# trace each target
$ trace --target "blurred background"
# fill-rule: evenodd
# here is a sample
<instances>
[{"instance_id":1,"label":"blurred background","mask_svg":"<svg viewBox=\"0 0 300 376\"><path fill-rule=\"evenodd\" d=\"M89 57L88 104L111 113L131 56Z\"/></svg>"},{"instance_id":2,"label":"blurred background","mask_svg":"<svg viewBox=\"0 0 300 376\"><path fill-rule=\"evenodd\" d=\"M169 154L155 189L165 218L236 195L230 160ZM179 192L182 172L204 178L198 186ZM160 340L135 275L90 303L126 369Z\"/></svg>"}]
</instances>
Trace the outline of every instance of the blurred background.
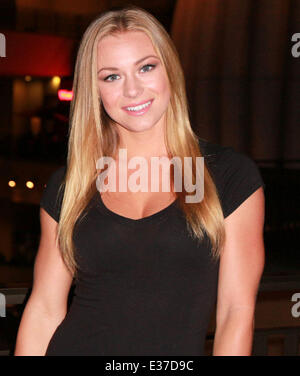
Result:
<instances>
[{"instance_id":1,"label":"blurred background","mask_svg":"<svg viewBox=\"0 0 300 376\"><path fill-rule=\"evenodd\" d=\"M134 4L150 12L159 20L170 34L177 48L185 74L191 121L194 130L200 137L247 154L257 162L266 185L266 217L264 231L266 263L257 301L253 355L300 355L300 308L295 307L300 298L300 207L299 202L300 180L300 55L300 43L297 51L297 35L300 31L300 0L139 0L134 1L108 0L0 0L0 29L1 37L0 62L0 291L6 298L6 315L0 318L0 355L12 355L20 318L32 286L33 265L40 238L39 203L44 186L52 172L66 162L69 108L72 97L72 77L78 44L86 27L101 12ZM211 354L215 321L212 315L206 346L207 355Z\"/></svg>"}]
</instances>

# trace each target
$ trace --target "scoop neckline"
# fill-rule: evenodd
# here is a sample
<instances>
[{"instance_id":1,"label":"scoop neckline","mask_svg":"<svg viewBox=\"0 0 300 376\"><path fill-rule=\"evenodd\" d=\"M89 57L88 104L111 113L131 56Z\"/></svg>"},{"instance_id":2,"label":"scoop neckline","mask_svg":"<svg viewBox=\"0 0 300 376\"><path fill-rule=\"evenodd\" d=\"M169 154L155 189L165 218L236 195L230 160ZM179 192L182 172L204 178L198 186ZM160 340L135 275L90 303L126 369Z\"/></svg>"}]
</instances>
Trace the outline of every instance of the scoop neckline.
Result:
<instances>
[{"instance_id":1,"label":"scoop neckline","mask_svg":"<svg viewBox=\"0 0 300 376\"><path fill-rule=\"evenodd\" d=\"M104 203L102 199L101 195L98 190L95 194L94 198L98 207L101 211L103 213L112 218L120 223L126 224L133 225L133 226L147 223L156 222L166 217L167 215L178 202L178 197L167 206L157 212L145 217L137 219L126 217L115 212L109 209Z\"/></svg>"}]
</instances>

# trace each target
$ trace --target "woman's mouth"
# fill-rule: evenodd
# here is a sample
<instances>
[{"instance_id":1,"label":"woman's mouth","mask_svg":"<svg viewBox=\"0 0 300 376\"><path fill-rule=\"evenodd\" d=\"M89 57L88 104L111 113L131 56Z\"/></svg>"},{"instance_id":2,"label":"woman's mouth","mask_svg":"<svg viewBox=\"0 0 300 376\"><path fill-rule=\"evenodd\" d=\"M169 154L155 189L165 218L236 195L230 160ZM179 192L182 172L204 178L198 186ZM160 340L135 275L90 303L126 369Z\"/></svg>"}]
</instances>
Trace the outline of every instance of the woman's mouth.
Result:
<instances>
[{"instance_id":1,"label":"woman's mouth","mask_svg":"<svg viewBox=\"0 0 300 376\"><path fill-rule=\"evenodd\" d=\"M137 106L133 106L123 107L124 110L129 114L133 116L137 116L145 114L149 109L151 106L154 99L152 99L142 104Z\"/></svg>"}]
</instances>

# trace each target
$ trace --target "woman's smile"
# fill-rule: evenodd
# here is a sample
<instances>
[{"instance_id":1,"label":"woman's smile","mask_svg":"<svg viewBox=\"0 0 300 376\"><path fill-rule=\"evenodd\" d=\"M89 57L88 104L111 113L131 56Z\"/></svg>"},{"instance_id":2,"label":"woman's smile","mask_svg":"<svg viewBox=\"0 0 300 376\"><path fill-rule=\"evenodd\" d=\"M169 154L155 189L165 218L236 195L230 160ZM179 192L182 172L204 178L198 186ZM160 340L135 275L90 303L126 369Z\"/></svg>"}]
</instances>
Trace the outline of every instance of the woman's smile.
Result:
<instances>
[{"instance_id":1,"label":"woman's smile","mask_svg":"<svg viewBox=\"0 0 300 376\"><path fill-rule=\"evenodd\" d=\"M141 104L137 106L133 106L123 107L122 108L125 112L132 116L139 116L144 114L147 113L151 106L154 99L152 99L148 101Z\"/></svg>"}]
</instances>

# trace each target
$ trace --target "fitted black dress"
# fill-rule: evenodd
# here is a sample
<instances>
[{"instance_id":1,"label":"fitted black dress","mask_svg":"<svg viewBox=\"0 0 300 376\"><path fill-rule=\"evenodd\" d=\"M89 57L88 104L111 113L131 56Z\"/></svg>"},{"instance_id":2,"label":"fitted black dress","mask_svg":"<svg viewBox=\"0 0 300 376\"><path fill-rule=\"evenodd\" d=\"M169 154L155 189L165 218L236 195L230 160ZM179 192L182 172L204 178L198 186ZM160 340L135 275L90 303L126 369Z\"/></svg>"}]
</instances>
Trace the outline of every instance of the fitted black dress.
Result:
<instances>
[{"instance_id":1,"label":"fitted black dress","mask_svg":"<svg viewBox=\"0 0 300 376\"><path fill-rule=\"evenodd\" d=\"M135 220L117 214L105 207L98 190L87 207L87 214L75 226L74 234L75 258L80 267L75 283L74 295L69 311L54 333L47 348L46 355L120 355L124 356L139 355L152 355L156 356L181 355L195 356L204 355L204 346L206 334L213 309L216 303L219 263L212 260L209 240L206 238L199 244L189 236L184 218L176 201L164 209L150 216ZM216 185L225 217L232 213L238 206L260 187L264 185L260 172L253 160L229 147L225 147L201 140L200 147ZM52 174L44 191L40 204L55 220L59 220L61 202L63 195L63 190L59 193L58 189L65 172L65 165Z\"/></svg>"}]
</instances>

